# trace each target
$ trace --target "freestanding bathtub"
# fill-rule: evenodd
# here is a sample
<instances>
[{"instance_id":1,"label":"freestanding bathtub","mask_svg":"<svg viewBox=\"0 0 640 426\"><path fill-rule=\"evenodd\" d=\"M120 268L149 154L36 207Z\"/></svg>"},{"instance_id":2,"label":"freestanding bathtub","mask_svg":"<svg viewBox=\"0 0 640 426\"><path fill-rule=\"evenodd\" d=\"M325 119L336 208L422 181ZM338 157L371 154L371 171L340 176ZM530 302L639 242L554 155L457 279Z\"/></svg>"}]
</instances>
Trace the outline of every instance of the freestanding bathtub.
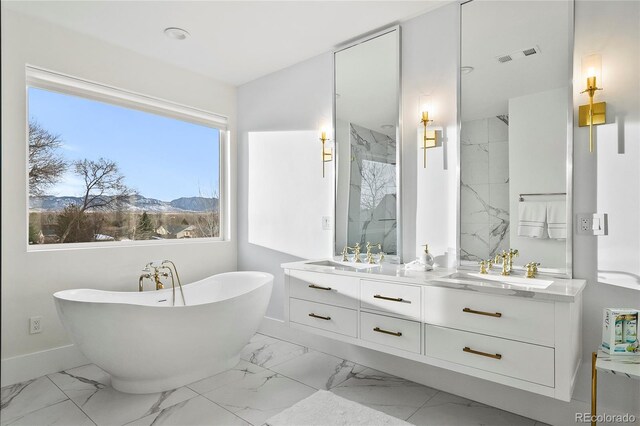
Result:
<instances>
[{"instance_id":1,"label":"freestanding bathtub","mask_svg":"<svg viewBox=\"0 0 640 426\"><path fill-rule=\"evenodd\" d=\"M170 390L231 368L239 361L240 351L257 330L266 310L272 290L273 275L261 272L231 272L212 276L183 287L187 305L183 306L179 291L176 287L176 306L172 306L172 289L141 292L114 292L86 289L64 290L53 295L60 318L72 340L89 360L110 374L114 389L129 393L150 393Z\"/></svg>"}]
</instances>

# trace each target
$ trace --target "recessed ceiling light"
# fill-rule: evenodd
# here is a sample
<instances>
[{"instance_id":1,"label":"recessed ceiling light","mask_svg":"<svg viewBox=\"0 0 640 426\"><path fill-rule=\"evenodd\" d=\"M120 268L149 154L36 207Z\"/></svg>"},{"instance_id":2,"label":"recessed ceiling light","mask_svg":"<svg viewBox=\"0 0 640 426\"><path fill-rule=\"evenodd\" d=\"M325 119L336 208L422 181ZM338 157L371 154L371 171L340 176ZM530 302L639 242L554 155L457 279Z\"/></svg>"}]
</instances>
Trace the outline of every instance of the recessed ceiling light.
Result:
<instances>
[{"instance_id":1,"label":"recessed ceiling light","mask_svg":"<svg viewBox=\"0 0 640 426\"><path fill-rule=\"evenodd\" d=\"M384 124L380 126L381 128L386 130L389 129L395 128L395 125L391 124Z\"/></svg>"},{"instance_id":2,"label":"recessed ceiling light","mask_svg":"<svg viewBox=\"0 0 640 426\"><path fill-rule=\"evenodd\" d=\"M468 74L474 71L474 67L468 66L462 66L461 69L461 73L464 74Z\"/></svg>"},{"instance_id":3,"label":"recessed ceiling light","mask_svg":"<svg viewBox=\"0 0 640 426\"><path fill-rule=\"evenodd\" d=\"M164 30L164 34L168 37L172 39L179 40L184 40L190 35L189 32L183 29L175 27L169 27Z\"/></svg>"}]
</instances>

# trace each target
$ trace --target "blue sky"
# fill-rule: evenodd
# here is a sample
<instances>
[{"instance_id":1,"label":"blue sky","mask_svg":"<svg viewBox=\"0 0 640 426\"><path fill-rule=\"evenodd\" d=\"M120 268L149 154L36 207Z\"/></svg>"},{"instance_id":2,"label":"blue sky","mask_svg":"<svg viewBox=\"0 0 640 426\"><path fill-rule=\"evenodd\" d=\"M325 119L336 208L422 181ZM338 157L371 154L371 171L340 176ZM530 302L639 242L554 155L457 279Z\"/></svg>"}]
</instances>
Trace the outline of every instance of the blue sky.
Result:
<instances>
[{"instance_id":1,"label":"blue sky","mask_svg":"<svg viewBox=\"0 0 640 426\"><path fill-rule=\"evenodd\" d=\"M69 161L87 159L96 160L102 157L116 162L128 185L146 197L169 201L180 197L207 196L219 191L219 130L140 111L35 88L29 88L29 116L50 132L61 136L63 145L59 152ZM83 181L69 169L61 181L47 190L46 194L77 196L83 192Z\"/></svg>"}]
</instances>

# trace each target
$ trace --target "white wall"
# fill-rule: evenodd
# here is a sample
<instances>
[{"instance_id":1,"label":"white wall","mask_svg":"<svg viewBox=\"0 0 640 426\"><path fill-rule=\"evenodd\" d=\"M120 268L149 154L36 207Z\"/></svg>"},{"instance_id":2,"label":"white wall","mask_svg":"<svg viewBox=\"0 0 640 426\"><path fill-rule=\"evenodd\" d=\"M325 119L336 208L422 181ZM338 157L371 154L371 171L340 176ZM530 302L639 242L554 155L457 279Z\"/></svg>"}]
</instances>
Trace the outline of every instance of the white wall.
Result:
<instances>
[{"instance_id":1,"label":"white wall","mask_svg":"<svg viewBox=\"0 0 640 426\"><path fill-rule=\"evenodd\" d=\"M136 291L139 271L150 259L167 258L174 260L184 281L188 282L215 273L236 269L235 200L231 198L231 240L223 242L197 242L174 245L155 245L120 248L111 247L27 252L27 206L25 65L29 64L202 109L228 116L231 133L230 166L234 171L236 160L235 135L236 100L234 88L195 74L44 22L35 20L7 10L2 7L2 300L2 367L3 386L8 380L17 357L70 344L56 313L51 294L58 290L87 287L106 290ZM43 333L28 335L28 317L43 316ZM42 375L49 368L64 368L64 359L46 367L46 356L38 364ZM235 174L231 174L230 193L235 195Z\"/></svg>"},{"instance_id":2,"label":"white wall","mask_svg":"<svg viewBox=\"0 0 640 426\"><path fill-rule=\"evenodd\" d=\"M403 110L403 234L405 259L410 260L415 255L416 245L428 242L440 256L456 244L456 126L456 75L458 44L458 4L453 4L425 14L402 24ZM623 306L638 300L638 292L596 283L596 238L575 236L573 252L574 276L589 281L584 293L583 361L572 403L566 403L371 351L278 327L277 321L265 321L265 331L329 351L338 355L482 402L553 424L573 424L576 410L587 410L590 393L590 354L599 344L602 307ZM239 241L238 264L240 269L262 269L276 274L277 280L267 316L282 318L283 276L279 263L296 259L287 255L248 244L246 234L247 131L309 128L322 116L331 113L331 54L325 54L240 87L238 92L239 120ZM603 61L608 48L616 50L615 67L624 67L637 58L638 49L620 49L620 40L638 35L639 2L585 1L576 3L575 68L579 74L581 56L590 50L603 51ZM596 208L596 156L589 154L586 146L584 129L575 129L574 154L574 212L593 212ZM438 108L437 125L444 127L445 139L444 147L430 150L428 170L421 169L416 140L418 95L431 92ZM610 375L600 375L599 407L624 412L639 412L640 395L637 382ZM637 66L628 69L615 84L619 91L611 91L606 100L621 107L619 116L638 117L637 92L623 90L626 86L637 87ZM626 123L627 144L631 144L633 134ZM575 89L574 106L584 99ZM607 143L600 137L600 145Z\"/></svg>"},{"instance_id":3,"label":"white wall","mask_svg":"<svg viewBox=\"0 0 640 426\"><path fill-rule=\"evenodd\" d=\"M321 160L322 146L318 139L318 130L303 131L250 132L248 139L249 158L248 167L248 239L249 243L285 253L306 258L321 258L330 256L333 237L333 231L322 226L323 217L333 218L333 163L325 163L325 174L323 178ZM307 201L300 203L301 198ZM326 145L325 150L331 149Z\"/></svg>"},{"instance_id":4,"label":"white wall","mask_svg":"<svg viewBox=\"0 0 640 426\"><path fill-rule=\"evenodd\" d=\"M283 319L284 283L284 276L279 264L300 259L294 256L249 243L248 236L249 132L315 130L317 133L322 123L331 123L332 93L332 56L327 53L291 67L238 87L238 108L242 113L242 119L238 123L238 270L258 270L272 273L275 277L271 300L266 316ZM318 173L320 148L321 144L317 141L318 158L307 165L308 173ZM297 204L281 207L294 210L305 199L299 199ZM287 167L287 163L281 159L279 167ZM326 185L333 186L332 180L325 179ZM310 246L318 243L315 241L306 241ZM311 225L321 228L320 222ZM309 193L309 201L316 195ZM333 167L333 163L327 163L327 167Z\"/></svg>"}]
</instances>

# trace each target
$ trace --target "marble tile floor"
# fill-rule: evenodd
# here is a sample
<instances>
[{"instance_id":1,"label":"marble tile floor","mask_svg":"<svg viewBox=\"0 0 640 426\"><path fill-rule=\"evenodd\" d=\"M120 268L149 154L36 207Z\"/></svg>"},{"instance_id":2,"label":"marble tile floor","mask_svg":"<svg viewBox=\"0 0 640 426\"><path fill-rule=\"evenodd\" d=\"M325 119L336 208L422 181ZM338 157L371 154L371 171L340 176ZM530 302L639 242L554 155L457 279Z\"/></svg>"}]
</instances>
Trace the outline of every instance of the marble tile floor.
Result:
<instances>
[{"instance_id":1,"label":"marble tile floor","mask_svg":"<svg viewBox=\"0 0 640 426\"><path fill-rule=\"evenodd\" d=\"M260 334L256 334L242 352L240 363L230 370L174 390L154 394L134 395L121 393L111 388L109 375L94 365L87 365L2 388L1 393L0 425L25 425L29 426L56 425L64 426L89 425L171 425L176 426L199 425L263 425L267 419L321 389L329 390L341 396L417 425L520 425L541 426L536 421L440 391L320 352Z\"/></svg>"}]
</instances>

